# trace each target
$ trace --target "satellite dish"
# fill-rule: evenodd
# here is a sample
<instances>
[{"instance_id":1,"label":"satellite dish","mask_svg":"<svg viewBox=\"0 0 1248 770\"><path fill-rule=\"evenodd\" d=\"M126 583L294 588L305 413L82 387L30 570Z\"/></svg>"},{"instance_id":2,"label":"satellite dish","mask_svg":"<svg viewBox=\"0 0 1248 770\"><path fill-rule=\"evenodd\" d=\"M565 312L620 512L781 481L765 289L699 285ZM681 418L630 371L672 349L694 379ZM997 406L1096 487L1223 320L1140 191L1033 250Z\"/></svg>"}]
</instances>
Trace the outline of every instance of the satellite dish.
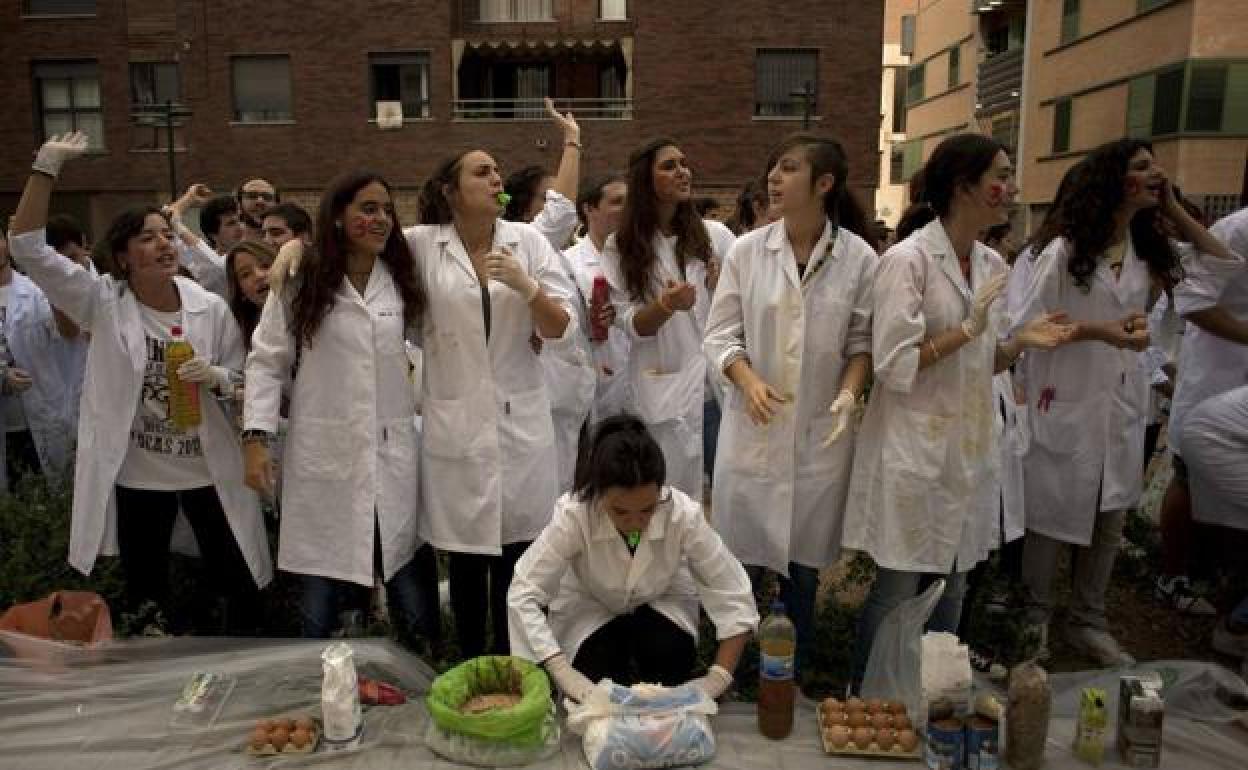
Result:
<instances>
[{"instance_id":1,"label":"satellite dish","mask_svg":"<svg viewBox=\"0 0 1248 770\"><path fill-rule=\"evenodd\" d=\"M380 129L387 130L392 130L401 128L403 124L403 114L402 103L399 101L377 101L376 106L377 124Z\"/></svg>"}]
</instances>

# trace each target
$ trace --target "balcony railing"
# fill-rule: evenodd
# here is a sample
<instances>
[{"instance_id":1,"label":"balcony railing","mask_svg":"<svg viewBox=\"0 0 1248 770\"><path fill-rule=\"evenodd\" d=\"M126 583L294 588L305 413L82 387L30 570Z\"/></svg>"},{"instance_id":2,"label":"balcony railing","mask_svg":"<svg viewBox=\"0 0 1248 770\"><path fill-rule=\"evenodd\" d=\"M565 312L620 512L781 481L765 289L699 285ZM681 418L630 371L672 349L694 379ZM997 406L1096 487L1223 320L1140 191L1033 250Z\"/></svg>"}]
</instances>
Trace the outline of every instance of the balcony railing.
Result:
<instances>
[{"instance_id":1,"label":"balcony railing","mask_svg":"<svg viewBox=\"0 0 1248 770\"><path fill-rule=\"evenodd\" d=\"M467 121L547 121L543 99L500 99L478 98L456 100L454 106L454 119ZM555 100L555 108L561 112L571 111L577 120L632 120L632 100L627 98L605 98L568 98Z\"/></svg>"},{"instance_id":2,"label":"balcony railing","mask_svg":"<svg viewBox=\"0 0 1248 770\"><path fill-rule=\"evenodd\" d=\"M464 22L471 24L515 23L530 22L550 22L555 20L554 11L554 0L461 0L461 17Z\"/></svg>"},{"instance_id":3,"label":"balcony railing","mask_svg":"<svg viewBox=\"0 0 1248 770\"><path fill-rule=\"evenodd\" d=\"M1023 59L1023 48L1018 48L997 54L984 60L979 66L977 92L977 115L989 115L1018 105L1022 87Z\"/></svg>"}]
</instances>

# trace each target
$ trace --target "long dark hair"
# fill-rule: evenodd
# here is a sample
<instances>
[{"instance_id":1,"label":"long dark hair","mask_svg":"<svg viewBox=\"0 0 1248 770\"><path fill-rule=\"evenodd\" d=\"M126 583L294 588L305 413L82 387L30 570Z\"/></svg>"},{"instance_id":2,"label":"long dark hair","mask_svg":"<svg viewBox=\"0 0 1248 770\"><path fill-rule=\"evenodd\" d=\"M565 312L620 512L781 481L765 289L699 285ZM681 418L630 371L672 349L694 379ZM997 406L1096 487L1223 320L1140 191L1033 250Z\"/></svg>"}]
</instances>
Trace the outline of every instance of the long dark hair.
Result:
<instances>
[{"instance_id":1,"label":"long dark hair","mask_svg":"<svg viewBox=\"0 0 1248 770\"><path fill-rule=\"evenodd\" d=\"M612 487L631 488L652 484L661 488L665 482L665 463L661 448L640 419L630 414L621 414L603 419L595 428L587 449L582 452L575 472L574 493L581 501L590 501Z\"/></svg>"},{"instance_id":2,"label":"long dark hair","mask_svg":"<svg viewBox=\"0 0 1248 770\"><path fill-rule=\"evenodd\" d=\"M959 188L975 185L990 168L1004 146L983 134L963 133L951 136L940 142L924 165L911 180L911 204L903 214L897 226L896 240L901 241L936 218L947 216Z\"/></svg>"},{"instance_id":3,"label":"long dark hair","mask_svg":"<svg viewBox=\"0 0 1248 770\"><path fill-rule=\"evenodd\" d=\"M1058 234L1057 227L1058 215L1062 204L1068 197L1084 167L1085 159L1081 159L1064 173L1055 191L1053 200L1046 212L1040 224L1024 244L1023 249L1030 249L1030 259L1035 260L1040 254L1048 243Z\"/></svg>"},{"instance_id":4,"label":"long dark hair","mask_svg":"<svg viewBox=\"0 0 1248 770\"><path fill-rule=\"evenodd\" d=\"M848 187L849 164L843 147L837 140L808 133L797 133L786 138L772 150L767 162L768 173L777 164L783 155L797 148L803 149L810 165L812 190L816 179L825 174L831 174L834 178L833 188L824 196L823 203L826 217L833 225L847 229L863 238L873 249L877 248L877 233L873 222L869 221L866 212Z\"/></svg>"},{"instance_id":5,"label":"long dark hair","mask_svg":"<svg viewBox=\"0 0 1248 770\"><path fill-rule=\"evenodd\" d=\"M768 204L768 195L765 183L761 179L751 178L744 183L736 198L733 216L726 224L734 233L739 236L755 228L758 224L755 212L755 205L765 208Z\"/></svg>"},{"instance_id":6,"label":"long dark hair","mask_svg":"<svg viewBox=\"0 0 1248 770\"><path fill-rule=\"evenodd\" d=\"M259 264L265 267L270 267L276 256L275 250L266 243L259 241L250 241L244 240L235 245L227 252L226 261L227 300L232 313L240 328L245 348L250 351L252 334L258 324L262 308L255 305L244 294L235 270L236 256L239 252L246 252L256 259Z\"/></svg>"},{"instance_id":7,"label":"long dark hair","mask_svg":"<svg viewBox=\"0 0 1248 770\"><path fill-rule=\"evenodd\" d=\"M458 189L460 173L463 159L474 150L469 149L444 159L438 164L423 185L418 197L418 214L421 224L450 224L453 220L453 212L448 196L443 190L444 185L452 193Z\"/></svg>"},{"instance_id":8,"label":"long dark hair","mask_svg":"<svg viewBox=\"0 0 1248 770\"><path fill-rule=\"evenodd\" d=\"M158 215L169 224L168 219L160 209L151 205L131 207L118 215L112 221L105 235L103 242L107 249L104 262L108 267L108 272L117 280L129 280L129 264L124 264L120 258L128 249L129 241L142 232L147 218L153 214Z\"/></svg>"},{"instance_id":9,"label":"long dark hair","mask_svg":"<svg viewBox=\"0 0 1248 770\"><path fill-rule=\"evenodd\" d=\"M622 215L620 227L615 235L616 243L621 259L621 269L629 293L636 301L648 301L651 295L653 275L657 260L653 239L660 227L653 175L653 163L659 151L666 147L678 147L672 139L660 138L649 142L637 149L630 155L628 167L628 196ZM677 238L675 249L677 261L683 274L688 259L698 259L709 263L712 256L709 235L691 200L677 204L672 226Z\"/></svg>"},{"instance_id":10,"label":"long dark hair","mask_svg":"<svg viewBox=\"0 0 1248 770\"><path fill-rule=\"evenodd\" d=\"M1112 241L1115 233L1115 214L1125 200L1124 180L1131 160L1140 149L1152 152L1152 145L1145 140L1125 138L1103 144L1092 151L1069 173L1069 189L1054 202L1051 213L1032 240L1038 251L1056 237L1067 238L1072 247L1067 266L1077 286L1087 289L1101 257ZM1136 255L1148 265L1150 275L1168 291L1183 278L1183 271L1162 225L1160 207L1151 207L1135 212L1129 224L1130 236Z\"/></svg>"},{"instance_id":11,"label":"long dark hair","mask_svg":"<svg viewBox=\"0 0 1248 770\"><path fill-rule=\"evenodd\" d=\"M531 165L514 172L507 177L504 183L504 191L510 196L501 218L511 221L520 222L527 221L525 217L533 200L536 196L542 180L549 176L548 172L541 166Z\"/></svg>"},{"instance_id":12,"label":"long dark hair","mask_svg":"<svg viewBox=\"0 0 1248 770\"><path fill-rule=\"evenodd\" d=\"M378 182L391 194L391 188L381 175L370 171L353 171L340 176L331 182L320 200L313 253L304 263L293 304L292 331L299 343L310 345L321 323L334 304L334 295L346 277L346 236L339 218L362 187ZM388 267L403 302L405 327L413 325L423 312L426 305L425 289L415 271L413 258L403 234L397 213L391 209L392 228L379 258Z\"/></svg>"}]
</instances>

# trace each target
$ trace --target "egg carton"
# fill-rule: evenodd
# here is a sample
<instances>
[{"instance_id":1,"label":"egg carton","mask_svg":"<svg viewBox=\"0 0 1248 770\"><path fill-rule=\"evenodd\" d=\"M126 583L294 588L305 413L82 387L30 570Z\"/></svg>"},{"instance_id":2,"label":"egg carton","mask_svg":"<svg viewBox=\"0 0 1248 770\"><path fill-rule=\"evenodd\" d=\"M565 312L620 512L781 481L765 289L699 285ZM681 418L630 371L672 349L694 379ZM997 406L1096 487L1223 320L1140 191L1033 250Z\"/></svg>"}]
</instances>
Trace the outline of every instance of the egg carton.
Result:
<instances>
[{"instance_id":1,"label":"egg carton","mask_svg":"<svg viewBox=\"0 0 1248 770\"><path fill-rule=\"evenodd\" d=\"M312 718L311 740L302 747L297 748L288 742L280 751L271 742L258 750L251 745L250 734L243 749L247 755L255 757L264 757L278 755L300 755L309 754L316 750L321 738L321 726L318 720Z\"/></svg>"},{"instance_id":2,"label":"egg carton","mask_svg":"<svg viewBox=\"0 0 1248 770\"><path fill-rule=\"evenodd\" d=\"M873 741L868 747L860 748L851 742L842 747L833 746L830 739L831 728L824 726L823 705L819 704L815 713L822 745L825 752L830 755L887 758L898 760L905 760L922 761L923 756L921 739L912 751L906 751L901 749L899 744L890 749L882 749Z\"/></svg>"}]
</instances>

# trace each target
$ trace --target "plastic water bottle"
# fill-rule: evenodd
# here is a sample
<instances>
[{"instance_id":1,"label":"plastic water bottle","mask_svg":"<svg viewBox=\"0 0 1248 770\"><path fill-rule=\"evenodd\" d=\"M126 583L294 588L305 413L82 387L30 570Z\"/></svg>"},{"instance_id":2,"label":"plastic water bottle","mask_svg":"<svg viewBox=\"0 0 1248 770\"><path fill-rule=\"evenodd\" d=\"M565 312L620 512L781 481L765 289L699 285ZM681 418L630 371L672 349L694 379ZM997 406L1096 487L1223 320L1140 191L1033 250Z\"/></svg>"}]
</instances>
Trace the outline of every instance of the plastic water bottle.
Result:
<instances>
[{"instance_id":1,"label":"plastic water bottle","mask_svg":"<svg viewBox=\"0 0 1248 770\"><path fill-rule=\"evenodd\" d=\"M183 381L176 373L180 366L194 357L194 350L184 336L181 326L174 326L171 331L173 340L165 347L165 363L169 397L169 419L178 430L186 432L200 426L201 420L198 383Z\"/></svg>"},{"instance_id":2,"label":"plastic water bottle","mask_svg":"<svg viewBox=\"0 0 1248 770\"><path fill-rule=\"evenodd\" d=\"M785 614L783 602L775 601L767 617L762 623L759 632L760 656L760 677L757 708L760 733L768 738L778 740L787 737L792 730L796 692L794 665L796 646L796 634L794 625Z\"/></svg>"}]
</instances>

